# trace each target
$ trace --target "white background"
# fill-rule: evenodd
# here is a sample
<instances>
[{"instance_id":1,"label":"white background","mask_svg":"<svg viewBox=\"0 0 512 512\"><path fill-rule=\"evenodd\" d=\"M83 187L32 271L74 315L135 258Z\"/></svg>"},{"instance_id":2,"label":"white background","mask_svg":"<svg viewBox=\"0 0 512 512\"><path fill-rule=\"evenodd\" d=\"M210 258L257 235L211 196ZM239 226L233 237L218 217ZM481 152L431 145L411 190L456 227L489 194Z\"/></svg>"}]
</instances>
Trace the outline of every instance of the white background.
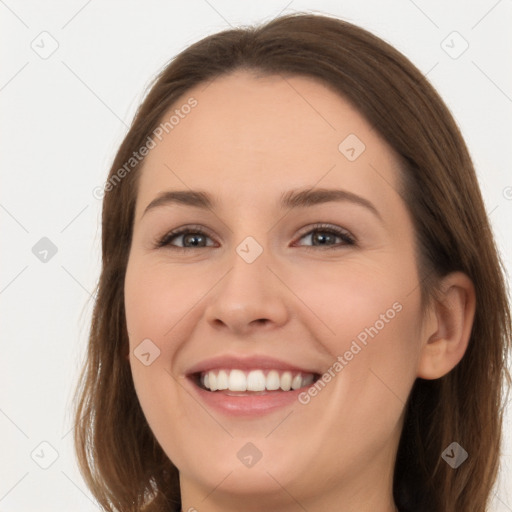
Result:
<instances>
[{"instance_id":1,"label":"white background","mask_svg":"<svg viewBox=\"0 0 512 512\"><path fill-rule=\"evenodd\" d=\"M512 2L508 0L455 1L427 0L362 1L358 0L305 2L297 0L242 2L230 0L194 0L189 2L76 0L57 2L0 0L1 187L0 192L1 259L0 270L1 337L0 378L0 512L39 511L98 511L77 470L72 448L71 397L84 353L91 310L91 294L100 270L100 203L91 192L104 182L115 152L152 77L179 51L205 36L233 26L271 19L282 12L309 11L332 14L367 28L402 51L424 72L446 101L461 128L471 152L500 251L510 275L512 252L509 226L512 215L511 149L512 145ZM503 459L504 468L495 495L493 512L512 511L512 490L510 406ZM441 43L456 30L470 46L457 60L447 54ZM32 248L42 237L48 237L59 251L45 264L32 253ZM49 49L58 43L55 53L43 60L32 47ZM59 456L47 470L37 465L51 462L52 448L40 442L49 443ZM451 37L444 43L461 50L464 41Z\"/></svg>"}]
</instances>

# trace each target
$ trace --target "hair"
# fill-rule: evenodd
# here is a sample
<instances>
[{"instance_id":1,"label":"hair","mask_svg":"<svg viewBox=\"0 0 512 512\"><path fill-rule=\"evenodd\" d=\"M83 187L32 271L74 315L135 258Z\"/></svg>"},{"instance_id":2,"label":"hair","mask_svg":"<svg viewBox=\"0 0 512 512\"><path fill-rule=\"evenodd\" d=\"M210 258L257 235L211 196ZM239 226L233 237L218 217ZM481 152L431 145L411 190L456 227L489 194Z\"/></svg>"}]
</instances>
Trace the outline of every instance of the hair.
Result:
<instances>
[{"instance_id":1,"label":"hair","mask_svg":"<svg viewBox=\"0 0 512 512\"><path fill-rule=\"evenodd\" d=\"M490 227L472 161L460 131L444 102L418 69L392 46L365 30L336 18L315 14L297 13L280 17L260 25L227 30L201 39L178 54L156 77L116 155L108 177L109 182L148 139L172 106L195 86L238 71L246 71L265 76L301 76L315 79L351 103L397 154L400 164L400 193L410 213L415 229L417 259L423 308L436 297L436 283L449 272L460 271L469 276L476 290L476 310L468 347L461 361L446 376L433 380L416 379L406 403L404 421L394 467L393 496L400 511L481 512L487 509L500 464L505 382L510 386L511 378L507 365L511 342L510 314L504 270ZM124 281L131 242L141 161L104 195L102 215L102 267L96 293L86 359L75 392L75 446L79 467L88 487L104 510L123 512L181 510L179 472L162 449L148 425L136 395L127 356L129 346L124 304ZM441 459L442 451L455 440L469 453L469 458L455 470Z\"/></svg>"}]
</instances>

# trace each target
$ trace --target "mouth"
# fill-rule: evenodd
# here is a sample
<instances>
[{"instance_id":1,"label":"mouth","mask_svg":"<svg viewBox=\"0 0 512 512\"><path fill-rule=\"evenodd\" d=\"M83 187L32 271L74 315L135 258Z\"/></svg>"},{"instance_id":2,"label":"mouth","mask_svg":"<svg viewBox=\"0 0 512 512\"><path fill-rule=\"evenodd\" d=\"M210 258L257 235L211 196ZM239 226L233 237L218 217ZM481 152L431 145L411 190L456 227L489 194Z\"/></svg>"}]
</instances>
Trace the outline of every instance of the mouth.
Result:
<instances>
[{"instance_id":1,"label":"mouth","mask_svg":"<svg viewBox=\"0 0 512 512\"><path fill-rule=\"evenodd\" d=\"M229 416L245 416L254 420L267 413L291 406L298 401L299 395L316 382L322 375L316 370L263 355L235 354L231 353L204 360L187 369L184 375L193 395L207 407Z\"/></svg>"},{"instance_id":2,"label":"mouth","mask_svg":"<svg viewBox=\"0 0 512 512\"><path fill-rule=\"evenodd\" d=\"M321 376L316 373L310 373L299 371L256 369L248 371L240 369L216 369L203 372L198 372L191 375L191 378L197 386L206 391L211 392L223 392L228 395L235 396L240 396L254 394L266 394L270 392L286 392L298 390L309 387Z\"/></svg>"},{"instance_id":3,"label":"mouth","mask_svg":"<svg viewBox=\"0 0 512 512\"><path fill-rule=\"evenodd\" d=\"M253 358L245 360L236 360L223 358L222 360L212 360L199 365L193 369L186 375L194 390L201 400L209 406L227 415L248 416L259 416L293 404L298 399L298 395L312 385L320 378L321 374L314 371L293 367L275 360Z\"/></svg>"}]
</instances>

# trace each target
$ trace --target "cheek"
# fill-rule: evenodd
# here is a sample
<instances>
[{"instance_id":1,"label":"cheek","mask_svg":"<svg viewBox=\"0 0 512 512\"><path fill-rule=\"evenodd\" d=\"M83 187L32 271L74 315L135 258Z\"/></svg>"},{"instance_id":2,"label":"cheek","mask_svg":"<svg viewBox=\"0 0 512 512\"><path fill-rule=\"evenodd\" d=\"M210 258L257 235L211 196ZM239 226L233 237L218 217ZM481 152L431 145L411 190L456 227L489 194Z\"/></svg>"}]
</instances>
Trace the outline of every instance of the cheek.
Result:
<instances>
[{"instance_id":1,"label":"cheek","mask_svg":"<svg viewBox=\"0 0 512 512\"><path fill-rule=\"evenodd\" d=\"M370 413L367 418L361 418L361 422L370 421L372 411L379 409L393 422L405 403L415 378L420 348L420 297L414 264L403 261L395 263L390 261L388 265L381 266L361 265L354 262L345 266L339 265L337 269L318 266L313 273L303 272L294 281L295 289L300 290L300 297L312 312L310 326L315 326L314 335L328 351L331 357L331 374L343 376L335 385L344 396L340 401L346 401L348 396L359 397L359 407ZM392 406L387 409L381 405L387 403Z\"/></svg>"},{"instance_id":2,"label":"cheek","mask_svg":"<svg viewBox=\"0 0 512 512\"><path fill-rule=\"evenodd\" d=\"M309 324L317 326L315 331L331 347L341 349L343 345L337 346L341 340L358 338L362 341L375 335L376 329L380 333L385 331L390 332L389 325L400 324L406 315L402 312L407 305L408 314L414 314L419 306L417 290L413 289L417 280L414 266L403 262L394 268L392 264L378 265L366 262L346 259L347 261L318 265L305 265L291 274L288 279L293 283L293 289L298 291L298 295L310 312L312 320Z\"/></svg>"},{"instance_id":3,"label":"cheek","mask_svg":"<svg viewBox=\"0 0 512 512\"><path fill-rule=\"evenodd\" d=\"M127 327L129 333L131 346L145 338L163 339L179 319L185 315L208 289L207 285L194 285L194 283L201 283L200 277L189 272L147 262L139 261L135 258L128 265L125 282L125 303Z\"/></svg>"}]
</instances>

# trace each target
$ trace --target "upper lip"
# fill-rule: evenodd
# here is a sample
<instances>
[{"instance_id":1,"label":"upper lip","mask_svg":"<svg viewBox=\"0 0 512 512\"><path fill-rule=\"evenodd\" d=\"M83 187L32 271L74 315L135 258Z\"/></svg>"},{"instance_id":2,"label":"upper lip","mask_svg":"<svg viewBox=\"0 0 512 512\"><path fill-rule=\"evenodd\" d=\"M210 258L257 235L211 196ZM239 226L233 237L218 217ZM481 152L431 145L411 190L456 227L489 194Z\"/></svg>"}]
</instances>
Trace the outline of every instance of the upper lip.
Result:
<instances>
[{"instance_id":1,"label":"upper lip","mask_svg":"<svg viewBox=\"0 0 512 512\"><path fill-rule=\"evenodd\" d=\"M312 369L296 364L292 364L278 359L260 355L249 356L220 355L202 361L192 366L187 370L186 374L189 375L200 373L215 369L239 369L248 371L255 369L270 369L294 371L298 372L315 374L319 373Z\"/></svg>"}]
</instances>

